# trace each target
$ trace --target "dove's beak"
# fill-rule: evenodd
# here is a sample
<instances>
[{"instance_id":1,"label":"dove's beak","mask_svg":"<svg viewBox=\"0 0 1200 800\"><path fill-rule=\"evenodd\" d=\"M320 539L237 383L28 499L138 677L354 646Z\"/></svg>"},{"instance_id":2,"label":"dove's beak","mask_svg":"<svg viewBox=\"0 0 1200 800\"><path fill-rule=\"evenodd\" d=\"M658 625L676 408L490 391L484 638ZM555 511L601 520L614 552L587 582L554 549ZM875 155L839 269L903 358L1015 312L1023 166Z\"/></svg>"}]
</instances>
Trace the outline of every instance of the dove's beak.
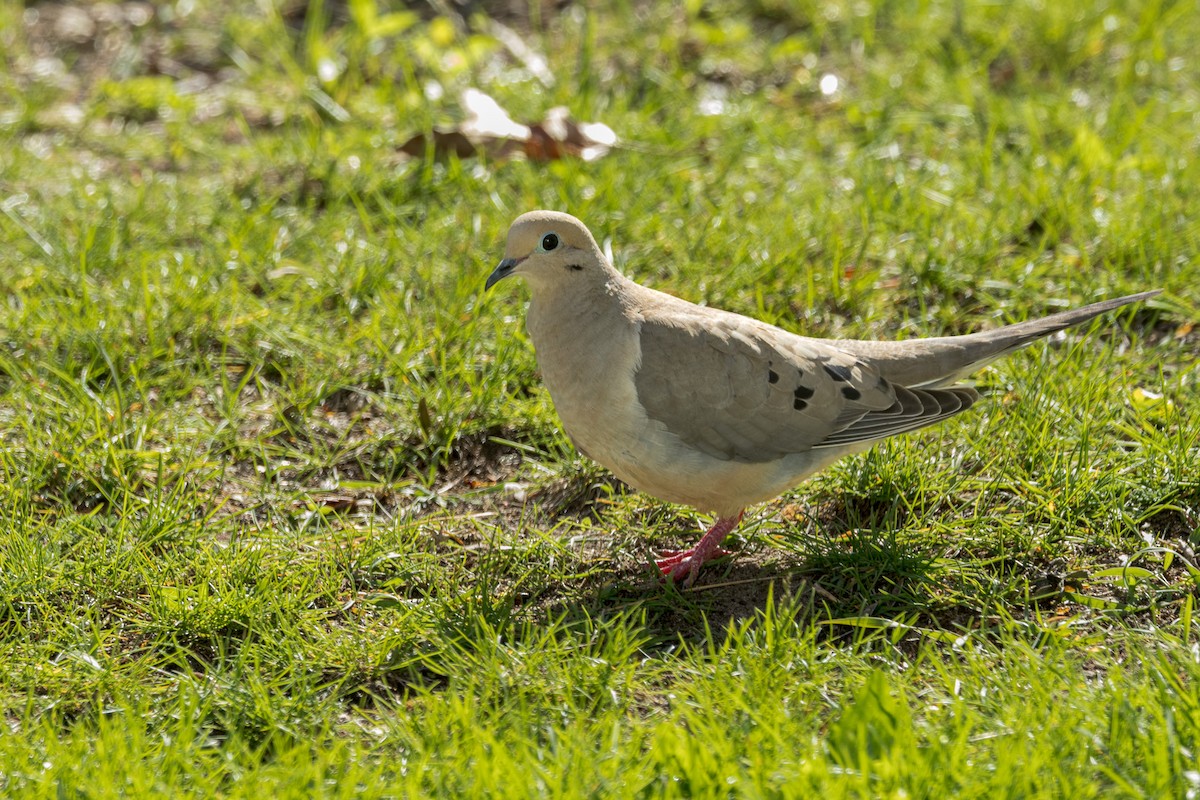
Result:
<instances>
[{"instance_id":1,"label":"dove's beak","mask_svg":"<svg viewBox=\"0 0 1200 800\"><path fill-rule=\"evenodd\" d=\"M489 289L497 282L510 275L513 271L523 259L506 258L502 260L492 273L488 277L485 284L485 291Z\"/></svg>"}]
</instances>

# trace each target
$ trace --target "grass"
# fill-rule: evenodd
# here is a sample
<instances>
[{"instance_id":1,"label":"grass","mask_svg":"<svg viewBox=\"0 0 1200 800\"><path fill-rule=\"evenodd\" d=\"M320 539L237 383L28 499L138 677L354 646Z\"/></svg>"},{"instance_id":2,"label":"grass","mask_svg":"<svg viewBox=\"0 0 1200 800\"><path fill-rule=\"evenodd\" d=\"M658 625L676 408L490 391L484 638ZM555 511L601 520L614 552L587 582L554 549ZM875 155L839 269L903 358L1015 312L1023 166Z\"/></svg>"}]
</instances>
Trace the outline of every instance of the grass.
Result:
<instances>
[{"instance_id":1,"label":"grass","mask_svg":"<svg viewBox=\"0 0 1200 800\"><path fill-rule=\"evenodd\" d=\"M1200 334L1197 115L1200 92L1192 59L1200 18L1190 3L710 3L507 9L462 19L368 3L228 3L0 8L0 287L0 712L0 790L21 797L197 796L1186 797L1200 791L1195 535L1200 519ZM977 376L991 397L967 415L844 461L749 517L731 559L711 566L692 591L658 585L648 568L654 551L691 540L702 519L624 488L573 451L560 432L523 329L521 290L480 291L513 216L535 207L563 208L586 220L625 272L659 288L815 335L891 338L970 331L1111 295L1163 287L1160 298L995 364ZM429 161L396 155L411 135L458 121L460 90L481 87L522 120L558 104L615 128L624 144L599 161ZM502 44L501 23L548 60L554 81L542 81Z\"/></svg>"}]
</instances>

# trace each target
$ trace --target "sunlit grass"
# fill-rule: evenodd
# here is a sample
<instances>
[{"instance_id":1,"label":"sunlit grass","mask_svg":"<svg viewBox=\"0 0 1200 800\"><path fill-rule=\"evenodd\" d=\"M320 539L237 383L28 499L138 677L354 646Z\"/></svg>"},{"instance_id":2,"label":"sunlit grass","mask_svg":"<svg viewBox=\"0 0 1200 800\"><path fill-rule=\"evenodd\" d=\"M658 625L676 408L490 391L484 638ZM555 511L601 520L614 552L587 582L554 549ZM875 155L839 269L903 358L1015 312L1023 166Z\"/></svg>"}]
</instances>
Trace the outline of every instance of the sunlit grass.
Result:
<instances>
[{"instance_id":1,"label":"sunlit grass","mask_svg":"<svg viewBox=\"0 0 1200 800\"><path fill-rule=\"evenodd\" d=\"M347 5L194 4L122 21L80 9L115 48L95 50L48 4L0 8L0 284L0 703L10 735L0 737L0 791L17 796L725 796L1170 797L1197 792L1196 536L1200 523L1197 265L1196 11L1187 4L761 4L648 5L498 18L548 61L552 83L523 67L486 16L451 20L353 1ZM523 290L481 291L512 217L540 206L581 216L625 272L658 288L815 335L890 338L965 332L1133 291L1163 287L1164 295L1000 362L977 376L988 397L967 415L837 464L782 500L751 511L728 559L712 564L690 592L660 585L650 567L653 552L691 540L703 518L618 486L562 437L523 328ZM407 160L395 148L415 133L455 124L462 89L480 87L524 121L557 104L614 127L624 144L598 161Z\"/></svg>"}]
</instances>

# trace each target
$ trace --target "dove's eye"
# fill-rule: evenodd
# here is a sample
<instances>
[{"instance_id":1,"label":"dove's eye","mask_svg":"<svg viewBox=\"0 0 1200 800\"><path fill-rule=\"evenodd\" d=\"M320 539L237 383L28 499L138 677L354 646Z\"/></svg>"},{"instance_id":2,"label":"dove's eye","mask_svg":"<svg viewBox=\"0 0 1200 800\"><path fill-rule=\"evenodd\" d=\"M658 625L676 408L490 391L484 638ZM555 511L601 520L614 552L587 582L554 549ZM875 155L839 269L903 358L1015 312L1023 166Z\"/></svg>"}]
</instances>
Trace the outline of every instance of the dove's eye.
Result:
<instances>
[{"instance_id":1,"label":"dove's eye","mask_svg":"<svg viewBox=\"0 0 1200 800\"><path fill-rule=\"evenodd\" d=\"M554 250L559 244L559 239L555 233L548 233L543 238L541 242L541 250L548 252Z\"/></svg>"}]
</instances>

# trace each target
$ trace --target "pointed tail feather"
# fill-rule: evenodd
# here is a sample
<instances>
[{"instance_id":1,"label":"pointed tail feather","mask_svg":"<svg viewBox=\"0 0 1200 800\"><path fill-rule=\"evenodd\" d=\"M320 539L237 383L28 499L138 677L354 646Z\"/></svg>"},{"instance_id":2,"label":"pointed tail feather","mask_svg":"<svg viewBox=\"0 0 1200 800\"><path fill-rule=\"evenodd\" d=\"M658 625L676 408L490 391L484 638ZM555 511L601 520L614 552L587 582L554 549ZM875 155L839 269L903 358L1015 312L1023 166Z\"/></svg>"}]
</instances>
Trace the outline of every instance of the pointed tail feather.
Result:
<instances>
[{"instance_id":1,"label":"pointed tail feather","mask_svg":"<svg viewBox=\"0 0 1200 800\"><path fill-rule=\"evenodd\" d=\"M1103 313L1159 294L1161 289L1108 300L988 331L965 335L893 342L854 340L838 341L838 347L871 363L886 379L896 384L913 388L937 388L951 385L993 360L1006 355L1039 339L1064 329L1084 323Z\"/></svg>"}]
</instances>

